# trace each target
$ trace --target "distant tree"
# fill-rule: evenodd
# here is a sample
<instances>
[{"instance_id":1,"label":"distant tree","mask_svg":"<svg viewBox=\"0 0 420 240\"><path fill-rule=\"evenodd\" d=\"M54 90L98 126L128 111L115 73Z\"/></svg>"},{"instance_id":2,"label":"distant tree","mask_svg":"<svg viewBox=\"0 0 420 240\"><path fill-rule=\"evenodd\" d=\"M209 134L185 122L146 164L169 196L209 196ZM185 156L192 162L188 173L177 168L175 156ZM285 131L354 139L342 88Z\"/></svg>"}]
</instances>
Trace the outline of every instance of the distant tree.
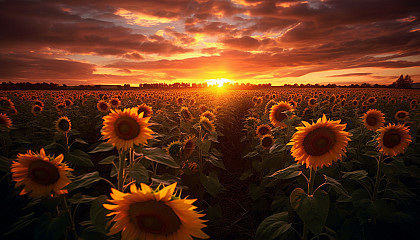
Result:
<instances>
[{"instance_id":1,"label":"distant tree","mask_svg":"<svg viewBox=\"0 0 420 240\"><path fill-rule=\"evenodd\" d=\"M407 75L404 77L403 75L399 75L401 76L393 83L392 83L391 87L397 88L401 88L405 89L412 88L413 82L413 81L409 75Z\"/></svg>"}]
</instances>

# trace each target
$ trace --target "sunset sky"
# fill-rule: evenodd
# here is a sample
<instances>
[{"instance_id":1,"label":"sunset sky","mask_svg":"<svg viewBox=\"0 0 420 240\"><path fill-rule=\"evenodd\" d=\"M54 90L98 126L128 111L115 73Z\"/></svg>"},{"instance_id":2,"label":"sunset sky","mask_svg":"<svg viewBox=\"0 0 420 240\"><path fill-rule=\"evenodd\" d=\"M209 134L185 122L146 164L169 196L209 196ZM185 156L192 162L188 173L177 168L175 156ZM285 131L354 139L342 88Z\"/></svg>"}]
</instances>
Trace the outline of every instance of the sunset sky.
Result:
<instances>
[{"instance_id":1,"label":"sunset sky","mask_svg":"<svg viewBox=\"0 0 420 240\"><path fill-rule=\"evenodd\" d=\"M400 74L410 75L414 82L420 82L420 5L418 0L342 0L298 1L224 0L207 1L203 0L99 0L25 1L0 1L0 81L25 82L51 82L70 85L111 84L167 83L182 82L203 82L212 79L226 79L240 83L270 83L274 85L310 83L327 83L346 84L366 82L370 83L389 84L396 80Z\"/></svg>"}]
</instances>

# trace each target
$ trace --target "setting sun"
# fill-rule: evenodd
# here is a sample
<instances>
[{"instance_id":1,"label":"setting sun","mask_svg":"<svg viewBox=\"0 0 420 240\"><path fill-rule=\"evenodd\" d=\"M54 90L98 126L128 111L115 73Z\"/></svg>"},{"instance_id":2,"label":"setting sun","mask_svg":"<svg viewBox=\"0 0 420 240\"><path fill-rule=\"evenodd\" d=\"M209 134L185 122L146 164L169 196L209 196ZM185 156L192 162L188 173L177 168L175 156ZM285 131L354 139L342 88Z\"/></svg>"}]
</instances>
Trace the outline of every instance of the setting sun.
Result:
<instances>
[{"instance_id":1,"label":"setting sun","mask_svg":"<svg viewBox=\"0 0 420 240\"><path fill-rule=\"evenodd\" d=\"M232 83L234 82L228 79L222 78L218 78L220 79L212 79L206 80L206 81L209 86L213 86L217 85L219 87L224 87L222 86L226 83Z\"/></svg>"}]
</instances>

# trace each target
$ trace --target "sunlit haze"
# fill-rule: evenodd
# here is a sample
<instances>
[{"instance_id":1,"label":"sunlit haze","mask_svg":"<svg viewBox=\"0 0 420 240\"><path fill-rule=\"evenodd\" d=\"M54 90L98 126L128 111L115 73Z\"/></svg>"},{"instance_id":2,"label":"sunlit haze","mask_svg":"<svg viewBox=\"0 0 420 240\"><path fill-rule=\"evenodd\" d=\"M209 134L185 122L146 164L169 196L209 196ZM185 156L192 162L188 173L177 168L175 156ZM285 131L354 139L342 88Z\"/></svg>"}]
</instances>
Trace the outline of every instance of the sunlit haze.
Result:
<instances>
[{"instance_id":1,"label":"sunlit haze","mask_svg":"<svg viewBox=\"0 0 420 240\"><path fill-rule=\"evenodd\" d=\"M414 0L326 0L304 1L222 0L213 1L199 0L162 1L158 0L50 1L25 1L7 0L0 2L0 82L51 82L70 85L127 84L134 86L143 83L205 83L220 86L228 82L260 84L269 83L273 85L318 83L322 84L333 83L340 85L353 83L390 84L401 75L410 75L414 82L420 82L420 5Z\"/></svg>"}]
</instances>

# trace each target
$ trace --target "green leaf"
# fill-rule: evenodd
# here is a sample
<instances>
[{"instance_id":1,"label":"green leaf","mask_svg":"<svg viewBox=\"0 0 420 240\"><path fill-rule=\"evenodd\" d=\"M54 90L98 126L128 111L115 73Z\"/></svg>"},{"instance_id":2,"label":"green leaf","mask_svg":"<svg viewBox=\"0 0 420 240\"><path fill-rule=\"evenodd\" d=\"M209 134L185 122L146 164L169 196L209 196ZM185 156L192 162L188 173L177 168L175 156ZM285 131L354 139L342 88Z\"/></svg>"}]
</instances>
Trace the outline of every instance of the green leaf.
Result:
<instances>
[{"instance_id":1,"label":"green leaf","mask_svg":"<svg viewBox=\"0 0 420 240\"><path fill-rule=\"evenodd\" d=\"M280 152L281 150L281 149L285 148L286 145L281 141L278 138L278 141L277 139L271 147L269 151L269 153Z\"/></svg>"},{"instance_id":2,"label":"green leaf","mask_svg":"<svg viewBox=\"0 0 420 240\"><path fill-rule=\"evenodd\" d=\"M255 239L258 240L269 240L274 239L278 237L284 233L289 230L292 224L288 222L288 213L286 212L280 212L282 213L277 213L270 216L264 219L258 227L256 231L256 234Z\"/></svg>"},{"instance_id":3,"label":"green leaf","mask_svg":"<svg viewBox=\"0 0 420 240\"><path fill-rule=\"evenodd\" d=\"M113 164L115 159L119 158L118 157L114 155L110 156L109 156L105 158L99 162L97 163L103 165L109 164Z\"/></svg>"},{"instance_id":4,"label":"green leaf","mask_svg":"<svg viewBox=\"0 0 420 240\"><path fill-rule=\"evenodd\" d=\"M316 235L319 235L322 231L322 229L325 224L328 215L329 205L329 200L328 195L325 191L321 190L317 190L312 196L308 196L302 188L297 188L292 191L290 198L290 202L293 209L297 212L299 216L308 227L310 231Z\"/></svg>"},{"instance_id":5,"label":"green leaf","mask_svg":"<svg viewBox=\"0 0 420 240\"><path fill-rule=\"evenodd\" d=\"M362 180L368 176L368 175L367 171L363 170L356 170L358 171L346 172L342 172L344 173L342 177L342 178L346 178L354 180Z\"/></svg>"},{"instance_id":6,"label":"green leaf","mask_svg":"<svg viewBox=\"0 0 420 240\"><path fill-rule=\"evenodd\" d=\"M296 163L293 163L293 164L283 169L277 171L269 176L267 177L270 177L278 179L288 179L296 177L303 173L300 171L296 170L303 165L301 165Z\"/></svg>"},{"instance_id":7,"label":"green leaf","mask_svg":"<svg viewBox=\"0 0 420 240\"><path fill-rule=\"evenodd\" d=\"M128 171L128 175L132 178L137 182L140 183L140 182L145 183L149 181L149 177L147 169L139 162L137 162L130 166Z\"/></svg>"},{"instance_id":8,"label":"green leaf","mask_svg":"<svg viewBox=\"0 0 420 240\"><path fill-rule=\"evenodd\" d=\"M215 166L222 169L226 170L226 169L222 160L213 155L209 155L211 156L207 159L206 157L206 160Z\"/></svg>"},{"instance_id":9,"label":"green leaf","mask_svg":"<svg viewBox=\"0 0 420 240\"><path fill-rule=\"evenodd\" d=\"M93 150L88 153L92 153L105 152L113 150L115 147L111 144L107 142L103 142L101 143Z\"/></svg>"},{"instance_id":10,"label":"green leaf","mask_svg":"<svg viewBox=\"0 0 420 240\"><path fill-rule=\"evenodd\" d=\"M62 238L70 224L69 216L67 212L65 212L61 214L56 217L52 217L50 212L43 214L40 218L37 223L37 226L35 227L34 238L36 240L42 240L46 239L57 240L62 239Z\"/></svg>"},{"instance_id":11,"label":"green leaf","mask_svg":"<svg viewBox=\"0 0 420 240\"><path fill-rule=\"evenodd\" d=\"M7 158L3 156L0 156L0 171L5 172L10 172L10 168L11 166L12 160Z\"/></svg>"},{"instance_id":12,"label":"green leaf","mask_svg":"<svg viewBox=\"0 0 420 240\"><path fill-rule=\"evenodd\" d=\"M107 209L104 208L102 204L107 203L108 198L104 195L100 195L92 202L90 210L90 219L93 225L98 232L106 234L107 233L107 229L108 219L106 215L110 213L111 211Z\"/></svg>"},{"instance_id":13,"label":"green leaf","mask_svg":"<svg viewBox=\"0 0 420 240\"><path fill-rule=\"evenodd\" d=\"M333 178L329 177L330 176L323 175L326 181L326 184L330 185L337 193L343 196L347 199L350 199L351 197L346 190L342 185L342 184Z\"/></svg>"},{"instance_id":14,"label":"green leaf","mask_svg":"<svg viewBox=\"0 0 420 240\"><path fill-rule=\"evenodd\" d=\"M99 173L100 172L97 171L93 172L85 174L79 176L75 179L70 184L63 188L70 191L75 189L83 187L87 187L91 185L93 183L98 181L102 179L99 175Z\"/></svg>"},{"instance_id":15,"label":"green leaf","mask_svg":"<svg viewBox=\"0 0 420 240\"><path fill-rule=\"evenodd\" d=\"M210 149L211 143L212 142L207 139L202 140L204 141L200 141L198 138L196 141L196 144L201 150L204 154L208 154L208 153Z\"/></svg>"},{"instance_id":16,"label":"green leaf","mask_svg":"<svg viewBox=\"0 0 420 240\"><path fill-rule=\"evenodd\" d=\"M200 174L200 181L209 194L215 197L224 189L219 180L217 176L214 172L211 172L209 176L207 176L204 174Z\"/></svg>"},{"instance_id":17,"label":"green leaf","mask_svg":"<svg viewBox=\"0 0 420 240\"><path fill-rule=\"evenodd\" d=\"M37 219L34 212L32 212L19 218L19 220L12 225L12 229L5 233L4 236L6 236L14 233L23 229L27 226L31 224L33 222L37 220Z\"/></svg>"},{"instance_id":18,"label":"green leaf","mask_svg":"<svg viewBox=\"0 0 420 240\"><path fill-rule=\"evenodd\" d=\"M179 167L175 160L163 150L160 148L144 148L143 151L144 157L149 160L155 162L174 168L178 168Z\"/></svg>"},{"instance_id":19,"label":"green leaf","mask_svg":"<svg viewBox=\"0 0 420 240\"><path fill-rule=\"evenodd\" d=\"M88 145L88 143L82 139L81 138L77 138L73 141L79 143L86 145Z\"/></svg>"},{"instance_id":20,"label":"green leaf","mask_svg":"<svg viewBox=\"0 0 420 240\"><path fill-rule=\"evenodd\" d=\"M258 155L259 153L257 151L254 151L250 152L243 157L244 158L252 158Z\"/></svg>"},{"instance_id":21,"label":"green leaf","mask_svg":"<svg viewBox=\"0 0 420 240\"><path fill-rule=\"evenodd\" d=\"M64 161L68 162L74 165L85 167L92 167L94 166L88 154L78 149L75 150L69 153L65 153L64 156Z\"/></svg>"}]
</instances>

